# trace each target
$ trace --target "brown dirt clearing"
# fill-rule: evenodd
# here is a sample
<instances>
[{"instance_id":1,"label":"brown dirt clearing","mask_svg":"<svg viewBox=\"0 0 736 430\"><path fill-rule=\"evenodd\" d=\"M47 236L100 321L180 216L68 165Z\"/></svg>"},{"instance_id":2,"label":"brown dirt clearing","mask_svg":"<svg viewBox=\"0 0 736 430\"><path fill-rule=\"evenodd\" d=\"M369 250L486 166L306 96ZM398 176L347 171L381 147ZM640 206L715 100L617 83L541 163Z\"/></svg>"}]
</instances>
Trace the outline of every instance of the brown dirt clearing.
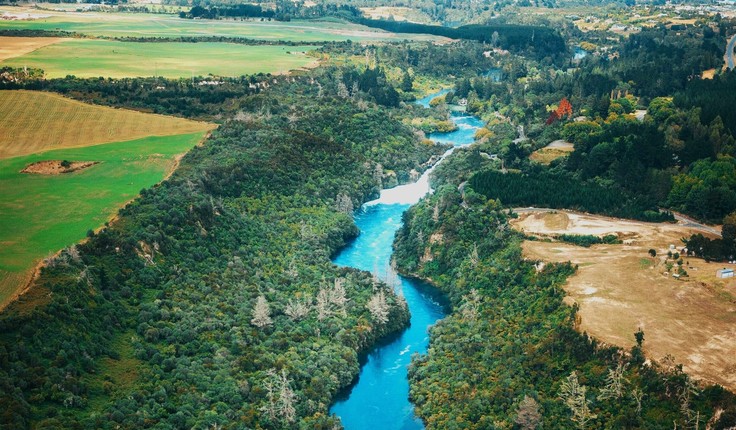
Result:
<instances>
[{"instance_id":1,"label":"brown dirt clearing","mask_svg":"<svg viewBox=\"0 0 736 430\"><path fill-rule=\"evenodd\" d=\"M683 257L685 268L691 277L678 280L664 274L669 244L682 248L681 238L700 231L674 224L654 224L562 211L524 213L512 222L513 226L530 234L545 236L561 234L590 234L594 235L617 234L625 243L620 245L597 245L587 248L557 242L525 241L523 245L525 258L557 262L570 261L579 265L578 271L565 285L568 303L577 302L580 306L580 331L585 331L603 342L628 348L634 345L634 334L640 326L645 333L644 350L649 359L660 360L669 353L694 377L736 391L736 279L716 279L715 273L724 263L707 263L697 258ZM651 248L657 250L657 258L651 258L647 251Z\"/></svg>"},{"instance_id":2,"label":"brown dirt clearing","mask_svg":"<svg viewBox=\"0 0 736 430\"><path fill-rule=\"evenodd\" d=\"M42 47L67 40L63 38L35 37L0 37L0 61L24 55L34 51Z\"/></svg>"},{"instance_id":3,"label":"brown dirt clearing","mask_svg":"<svg viewBox=\"0 0 736 430\"><path fill-rule=\"evenodd\" d=\"M39 174L46 175L56 175L65 173L69 173L87 168L99 163L95 161L87 161L81 162L77 161L64 163L64 160L48 160L44 161L41 161L30 164L23 169L21 173Z\"/></svg>"},{"instance_id":4,"label":"brown dirt clearing","mask_svg":"<svg viewBox=\"0 0 736 430\"><path fill-rule=\"evenodd\" d=\"M529 158L533 161L548 165L556 159L567 156L574 151L574 144L561 140L555 140L545 147L537 150L530 154Z\"/></svg>"}]
</instances>

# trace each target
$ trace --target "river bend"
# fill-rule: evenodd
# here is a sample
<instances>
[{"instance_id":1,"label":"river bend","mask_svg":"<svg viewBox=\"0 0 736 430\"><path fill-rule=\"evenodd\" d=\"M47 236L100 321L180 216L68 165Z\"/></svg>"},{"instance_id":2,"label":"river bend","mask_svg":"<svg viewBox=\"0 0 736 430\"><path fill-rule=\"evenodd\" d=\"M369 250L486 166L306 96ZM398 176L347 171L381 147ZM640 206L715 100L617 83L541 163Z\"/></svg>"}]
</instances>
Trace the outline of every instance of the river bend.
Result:
<instances>
[{"instance_id":1,"label":"river bend","mask_svg":"<svg viewBox=\"0 0 736 430\"><path fill-rule=\"evenodd\" d=\"M373 272L381 279L385 280L404 296L411 314L410 327L394 339L371 352L362 368L357 382L344 397L335 402L329 411L340 417L346 430L409 430L424 429L423 423L414 415L413 406L408 399L409 388L407 371L412 355L426 353L429 341L428 329L447 313L432 289L418 281L401 277L389 269L394 235L401 226L402 215L408 208L430 192L429 175L434 167L423 174L417 182L382 191L380 197L363 205L356 215L354 220L362 233L335 257L334 264ZM454 148L471 144L474 140L475 131L484 125L479 119L467 115L453 114L452 119L459 128L454 132L429 135L432 140L452 144L453 148L447 151L443 158L450 154ZM417 101L426 107L431 99L448 91L443 91Z\"/></svg>"}]
</instances>

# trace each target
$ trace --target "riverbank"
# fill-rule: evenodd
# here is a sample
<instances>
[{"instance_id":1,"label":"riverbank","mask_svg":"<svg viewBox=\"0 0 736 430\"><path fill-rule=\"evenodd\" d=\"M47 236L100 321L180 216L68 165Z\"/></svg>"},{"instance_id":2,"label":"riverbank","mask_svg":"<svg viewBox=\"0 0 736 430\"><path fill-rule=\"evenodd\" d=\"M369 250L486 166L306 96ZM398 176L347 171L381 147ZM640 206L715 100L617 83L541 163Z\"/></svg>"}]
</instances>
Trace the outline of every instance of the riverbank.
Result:
<instances>
[{"instance_id":1,"label":"riverbank","mask_svg":"<svg viewBox=\"0 0 736 430\"><path fill-rule=\"evenodd\" d=\"M378 199L365 203L355 217L355 222L362 233L332 260L335 264L373 272L374 276L385 280L406 300L411 316L410 327L395 339L371 352L362 366L357 382L343 398L338 399L329 411L339 416L346 430L371 430L377 428L388 430L424 429L424 424L414 414L414 407L409 401L409 386L407 376L407 368L413 356L426 353L429 340L428 329L447 314L447 301L437 299L437 294L427 284L398 275L391 267L392 246L395 233L401 226L404 212L421 199L432 192L429 181L432 171L456 148L472 143L475 130L483 124L476 118L462 115L450 117L459 126L455 132L429 135L432 140L453 145L444 155L414 183L383 190ZM430 100L446 92L446 90L428 96L416 102L427 107Z\"/></svg>"}]
</instances>

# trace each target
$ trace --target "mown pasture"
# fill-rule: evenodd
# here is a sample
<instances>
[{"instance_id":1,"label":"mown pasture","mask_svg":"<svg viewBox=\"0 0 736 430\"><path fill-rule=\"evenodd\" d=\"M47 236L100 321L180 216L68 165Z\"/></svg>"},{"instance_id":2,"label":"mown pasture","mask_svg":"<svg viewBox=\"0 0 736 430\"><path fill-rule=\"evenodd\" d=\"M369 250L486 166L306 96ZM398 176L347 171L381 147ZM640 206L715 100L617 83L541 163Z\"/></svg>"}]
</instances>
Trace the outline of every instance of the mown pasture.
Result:
<instances>
[{"instance_id":1,"label":"mown pasture","mask_svg":"<svg viewBox=\"0 0 736 430\"><path fill-rule=\"evenodd\" d=\"M177 118L85 104L51 93L28 91L0 91L0 159L55 149L84 146L136 139L154 135L158 136L199 132L212 128L210 124L203 123Z\"/></svg>"},{"instance_id":2,"label":"mown pasture","mask_svg":"<svg viewBox=\"0 0 736 430\"><path fill-rule=\"evenodd\" d=\"M5 13L19 15L30 13L36 15L39 19L25 20L0 20L0 30L5 29L63 30L94 36L117 37L158 37L213 36L240 37L253 39L313 42L332 41L373 41L410 39L415 40L439 40L443 39L435 36L397 34L333 19L315 20L296 20L288 22L249 20L199 20L181 19L174 15L88 12L75 12L41 11L25 7L0 6L0 14Z\"/></svg>"},{"instance_id":3,"label":"mown pasture","mask_svg":"<svg viewBox=\"0 0 736 430\"><path fill-rule=\"evenodd\" d=\"M305 54L315 46L300 46L268 45L256 46L228 43L146 43L83 39L68 39L1 62L2 66L22 67L26 66L45 70L46 78L56 78L71 75L84 78L99 77L115 78L160 76L168 78L215 75L220 76L239 76L261 72L268 73L283 73L315 63L315 58Z\"/></svg>"}]
</instances>

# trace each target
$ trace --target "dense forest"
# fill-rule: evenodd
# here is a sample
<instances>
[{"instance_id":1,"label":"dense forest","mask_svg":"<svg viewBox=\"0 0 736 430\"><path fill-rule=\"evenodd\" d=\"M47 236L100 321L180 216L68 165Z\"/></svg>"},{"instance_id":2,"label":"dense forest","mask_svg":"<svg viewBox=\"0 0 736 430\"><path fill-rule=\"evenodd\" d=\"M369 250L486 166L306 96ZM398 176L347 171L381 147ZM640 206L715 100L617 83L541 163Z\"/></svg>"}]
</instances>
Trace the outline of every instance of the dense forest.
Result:
<instances>
[{"instance_id":1,"label":"dense forest","mask_svg":"<svg viewBox=\"0 0 736 430\"><path fill-rule=\"evenodd\" d=\"M603 185L594 181L587 182L581 181L568 174L547 172L536 169L531 169L523 174L515 173L503 173L493 170L484 171L472 176L469 183L473 189L489 198L498 199L508 205L515 206L535 206L549 208L563 208L595 213L599 213L622 218L629 218L655 222L673 219L671 214L658 212L656 204L631 194L615 185Z\"/></svg>"},{"instance_id":2,"label":"dense forest","mask_svg":"<svg viewBox=\"0 0 736 430\"><path fill-rule=\"evenodd\" d=\"M147 191L121 211L117 221L50 260L35 287L0 315L1 425L8 428L212 428L332 428L338 422L326 412L334 395L358 374L358 358L380 338L405 326L409 314L393 291L366 273L334 267L328 258L357 232L350 216L354 207L379 190L384 180L408 180L410 169L422 170L421 163L445 148L426 144L379 105L338 96L325 79L322 88L299 81L284 84L290 87L241 98L241 114L223 123L203 145L192 150L169 180Z\"/></svg>"},{"instance_id":3,"label":"dense forest","mask_svg":"<svg viewBox=\"0 0 736 430\"><path fill-rule=\"evenodd\" d=\"M260 73L255 75L236 77L198 77L174 79L158 77L113 79L109 78L86 79L73 76L55 79L44 79L44 70L3 67L0 71L0 89L22 89L52 91L72 98L91 103L212 121L232 116L240 111L253 108L256 99L261 104L257 107L273 114L283 112L285 107L280 100L268 96L258 97L247 97L268 90L268 94L277 93L285 94L292 90L301 93L308 89L326 92L331 91L341 97L364 103L373 102L383 106L398 107L400 102L399 83L389 80L381 67L347 68L343 74L334 68L325 69L322 83L312 76L303 74L286 77ZM341 74L345 89L340 91L335 78Z\"/></svg>"},{"instance_id":4,"label":"dense forest","mask_svg":"<svg viewBox=\"0 0 736 430\"><path fill-rule=\"evenodd\" d=\"M528 51L539 57L552 56L567 51L563 38L551 28L505 24L497 25L482 25L478 24L461 26L456 28L396 21L378 20L363 18L356 22L367 26L379 28L398 33L429 34L457 39L472 40L503 47L505 49L520 52Z\"/></svg>"},{"instance_id":5,"label":"dense forest","mask_svg":"<svg viewBox=\"0 0 736 430\"><path fill-rule=\"evenodd\" d=\"M302 2L278 1L274 4L270 4L265 7L254 4L239 3L235 4L196 4L187 12L180 12L180 18L203 18L210 19L233 18L257 18L281 21L289 21L293 18L307 19L312 18L337 17L349 19L355 19L361 15L360 9L348 4L317 4L306 8Z\"/></svg>"}]
</instances>

